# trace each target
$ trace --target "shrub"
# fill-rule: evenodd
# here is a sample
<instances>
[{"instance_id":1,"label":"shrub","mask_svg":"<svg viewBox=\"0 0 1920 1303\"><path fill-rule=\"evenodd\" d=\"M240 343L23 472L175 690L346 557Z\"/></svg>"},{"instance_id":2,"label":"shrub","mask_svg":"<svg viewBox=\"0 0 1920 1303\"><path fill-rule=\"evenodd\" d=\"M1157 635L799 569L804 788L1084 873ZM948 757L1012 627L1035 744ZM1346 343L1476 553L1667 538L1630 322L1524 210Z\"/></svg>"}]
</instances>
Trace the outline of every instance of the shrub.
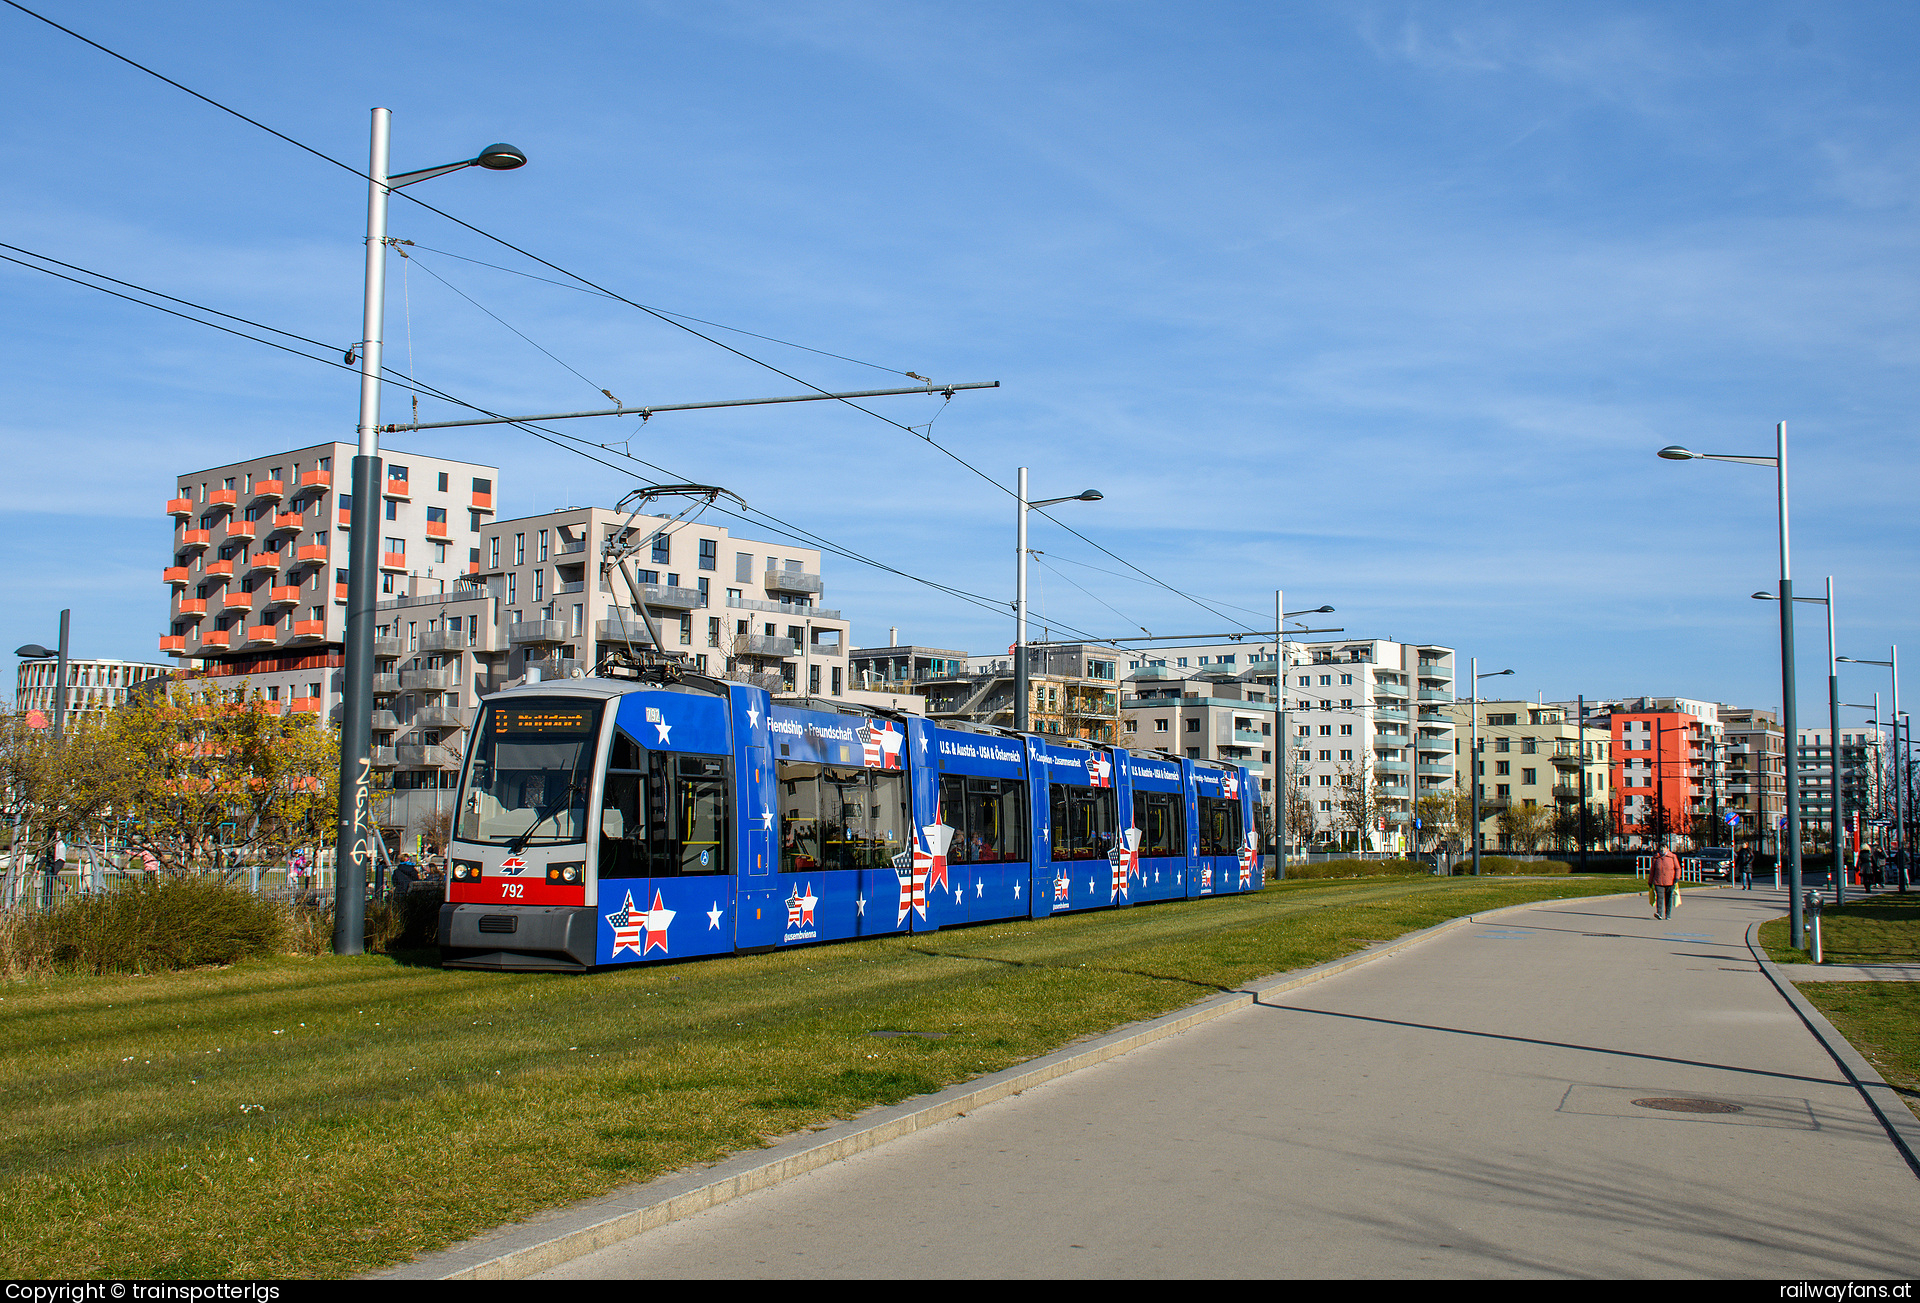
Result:
<instances>
[{"instance_id":1,"label":"shrub","mask_svg":"<svg viewBox=\"0 0 1920 1303\"><path fill-rule=\"evenodd\" d=\"M282 908L212 877L188 876L136 882L103 895L68 897L50 911L19 920L14 924L33 933L32 950L47 967L92 974L143 973L230 962L276 952L288 925Z\"/></svg>"},{"instance_id":2,"label":"shrub","mask_svg":"<svg viewBox=\"0 0 1920 1303\"><path fill-rule=\"evenodd\" d=\"M1403 859L1376 860L1339 859L1301 864L1289 864L1286 869L1285 880L1296 880L1377 876L1402 876L1428 874L1432 869L1425 863Z\"/></svg>"},{"instance_id":3,"label":"shrub","mask_svg":"<svg viewBox=\"0 0 1920 1303\"><path fill-rule=\"evenodd\" d=\"M366 918L366 947L369 952L389 953L430 948L437 944L438 913L444 899L444 889L416 890L403 896L368 903Z\"/></svg>"},{"instance_id":4,"label":"shrub","mask_svg":"<svg viewBox=\"0 0 1920 1303\"><path fill-rule=\"evenodd\" d=\"M1527 861L1516 860L1502 856L1491 856L1483 854L1480 863L1482 875L1521 875L1530 876L1567 874L1571 872L1571 865L1566 862L1553 860ZM1463 872L1471 873L1472 865L1470 856L1456 865L1456 873Z\"/></svg>"}]
</instances>

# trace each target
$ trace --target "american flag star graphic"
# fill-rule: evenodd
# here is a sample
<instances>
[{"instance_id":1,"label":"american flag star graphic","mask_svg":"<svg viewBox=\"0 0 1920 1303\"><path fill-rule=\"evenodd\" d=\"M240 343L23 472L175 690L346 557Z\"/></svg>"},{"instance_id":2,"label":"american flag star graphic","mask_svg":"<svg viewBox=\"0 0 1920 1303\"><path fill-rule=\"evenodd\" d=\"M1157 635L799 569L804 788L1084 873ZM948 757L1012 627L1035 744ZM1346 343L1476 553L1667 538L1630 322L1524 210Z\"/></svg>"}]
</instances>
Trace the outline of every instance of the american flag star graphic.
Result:
<instances>
[{"instance_id":1,"label":"american flag star graphic","mask_svg":"<svg viewBox=\"0 0 1920 1303\"><path fill-rule=\"evenodd\" d=\"M814 912L818 898L814 896L809 882L803 889L796 889L787 897L788 917L788 927L803 926L812 926L814 922ZM806 891L804 896L800 894L801 890Z\"/></svg>"},{"instance_id":2,"label":"american flag star graphic","mask_svg":"<svg viewBox=\"0 0 1920 1303\"><path fill-rule=\"evenodd\" d=\"M1103 752L1093 752L1088 756L1087 767L1090 786L1097 788L1112 788L1113 763L1110 756Z\"/></svg>"},{"instance_id":3,"label":"american flag star graphic","mask_svg":"<svg viewBox=\"0 0 1920 1303\"><path fill-rule=\"evenodd\" d=\"M1138 871L1139 847L1142 837L1141 830L1136 827L1125 831L1109 856L1112 873L1110 901L1122 895L1129 895L1130 878Z\"/></svg>"},{"instance_id":4,"label":"american flag star graphic","mask_svg":"<svg viewBox=\"0 0 1920 1303\"><path fill-rule=\"evenodd\" d=\"M1237 801L1240 797L1240 782L1237 770L1226 770L1222 776L1222 796L1224 800Z\"/></svg>"},{"instance_id":5,"label":"american flag star graphic","mask_svg":"<svg viewBox=\"0 0 1920 1303\"><path fill-rule=\"evenodd\" d=\"M1257 859L1257 850L1253 833L1247 833L1239 854L1239 884L1242 889L1250 888L1253 881Z\"/></svg>"},{"instance_id":6,"label":"american flag star graphic","mask_svg":"<svg viewBox=\"0 0 1920 1303\"><path fill-rule=\"evenodd\" d=\"M895 858L896 871L906 870L901 879L901 897L897 922L903 921L910 909L926 917L927 893L931 887L945 885L952 889L948 881L946 856L955 830L941 822L919 828L920 838L910 852ZM936 821L942 817L936 804Z\"/></svg>"},{"instance_id":7,"label":"american flag star graphic","mask_svg":"<svg viewBox=\"0 0 1920 1303\"><path fill-rule=\"evenodd\" d=\"M898 769L902 767L902 752L905 736L894 720L869 720L868 726L862 732L864 762L867 767L887 769Z\"/></svg>"},{"instance_id":8,"label":"american flag star graphic","mask_svg":"<svg viewBox=\"0 0 1920 1303\"><path fill-rule=\"evenodd\" d=\"M1069 879L1063 875L1055 878L1054 888L1055 901L1066 901L1069 897Z\"/></svg>"},{"instance_id":9,"label":"american flag star graphic","mask_svg":"<svg viewBox=\"0 0 1920 1303\"><path fill-rule=\"evenodd\" d=\"M617 959L623 950L630 950L638 957L643 956L642 943L642 933L646 930L643 913L636 911L630 890L628 891L622 908L604 917L613 929L614 945L610 958Z\"/></svg>"},{"instance_id":10,"label":"american flag star graphic","mask_svg":"<svg viewBox=\"0 0 1920 1303\"><path fill-rule=\"evenodd\" d=\"M1202 868L1202 880L1201 885L1203 890L1210 890L1212 886L1213 876L1213 870L1209 865Z\"/></svg>"}]
</instances>

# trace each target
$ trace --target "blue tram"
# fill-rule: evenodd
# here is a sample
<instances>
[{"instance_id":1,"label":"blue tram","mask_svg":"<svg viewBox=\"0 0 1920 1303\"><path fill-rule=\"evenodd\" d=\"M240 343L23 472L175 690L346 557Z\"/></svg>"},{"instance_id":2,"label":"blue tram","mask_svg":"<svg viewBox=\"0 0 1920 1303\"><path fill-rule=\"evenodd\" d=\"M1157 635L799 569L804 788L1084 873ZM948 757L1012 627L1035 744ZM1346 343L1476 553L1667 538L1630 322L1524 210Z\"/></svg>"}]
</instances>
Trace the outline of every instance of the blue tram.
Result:
<instances>
[{"instance_id":1,"label":"blue tram","mask_svg":"<svg viewBox=\"0 0 1920 1303\"><path fill-rule=\"evenodd\" d=\"M444 964L466 968L561 971L696 957L1260 889L1263 877L1254 847L1251 778L1239 767L911 716L785 707L756 687L677 672L644 679L587 678L518 686L484 701L463 768L438 939Z\"/></svg>"}]
</instances>

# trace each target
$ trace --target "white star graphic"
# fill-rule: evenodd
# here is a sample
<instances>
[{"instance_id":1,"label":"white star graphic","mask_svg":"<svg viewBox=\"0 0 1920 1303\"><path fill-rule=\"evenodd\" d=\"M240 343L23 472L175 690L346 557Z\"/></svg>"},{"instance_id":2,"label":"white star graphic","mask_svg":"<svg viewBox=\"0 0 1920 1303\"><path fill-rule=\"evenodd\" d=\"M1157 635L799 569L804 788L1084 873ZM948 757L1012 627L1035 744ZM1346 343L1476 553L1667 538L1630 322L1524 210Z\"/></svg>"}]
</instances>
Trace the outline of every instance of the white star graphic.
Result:
<instances>
[{"instance_id":1,"label":"white star graphic","mask_svg":"<svg viewBox=\"0 0 1920 1303\"><path fill-rule=\"evenodd\" d=\"M1020 893L1020 885L1017 880L1013 885L1013 894L1015 899L1018 900Z\"/></svg>"},{"instance_id":2,"label":"white star graphic","mask_svg":"<svg viewBox=\"0 0 1920 1303\"><path fill-rule=\"evenodd\" d=\"M856 896L856 902L857 916L864 917L864 909L866 901L863 893Z\"/></svg>"},{"instance_id":3,"label":"white star graphic","mask_svg":"<svg viewBox=\"0 0 1920 1303\"><path fill-rule=\"evenodd\" d=\"M709 920L710 930L719 930L719 923L724 911L715 901L711 909L706 913Z\"/></svg>"},{"instance_id":4,"label":"white star graphic","mask_svg":"<svg viewBox=\"0 0 1920 1303\"><path fill-rule=\"evenodd\" d=\"M984 885L983 880L976 879L976 897L978 898L984 895Z\"/></svg>"},{"instance_id":5,"label":"white star graphic","mask_svg":"<svg viewBox=\"0 0 1920 1303\"><path fill-rule=\"evenodd\" d=\"M1090 892L1094 890L1096 883L1096 879L1089 877L1089 890Z\"/></svg>"},{"instance_id":6,"label":"white star graphic","mask_svg":"<svg viewBox=\"0 0 1920 1303\"><path fill-rule=\"evenodd\" d=\"M772 828L774 815L772 809L768 808L763 810L762 815L763 831L770 831Z\"/></svg>"},{"instance_id":7,"label":"white star graphic","mask_svg":"<svg viewBox=\"0 0 1920 1303\"><path fill-rule=\"evenodd\" d=\"M750 727L757 727L758 717L757 707L750 707L747 713L749 719Z\"/></svg>"},{"instance_id":8,"label":"white star graphic","mask_svg":"<svg viewBox=\"0 0 1920 1303\"><path fill-rule=\"evenodd\" d=\"M669 734L671 725L663 722L654 724L659 734L658 739L659 743L664 745L669 743Z\"/></svg>"}]
</instances>

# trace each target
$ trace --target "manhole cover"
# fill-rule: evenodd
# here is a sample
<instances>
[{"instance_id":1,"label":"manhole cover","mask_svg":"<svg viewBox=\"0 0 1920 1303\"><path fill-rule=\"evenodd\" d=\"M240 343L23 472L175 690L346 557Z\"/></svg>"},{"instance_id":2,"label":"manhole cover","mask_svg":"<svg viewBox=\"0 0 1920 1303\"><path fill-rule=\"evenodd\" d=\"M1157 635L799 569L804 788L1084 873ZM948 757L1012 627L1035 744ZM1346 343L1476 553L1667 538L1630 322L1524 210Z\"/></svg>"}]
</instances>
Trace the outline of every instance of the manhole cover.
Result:
<instances>
[{"instance_id":1,"label":"manhole cover","mask_svg":"<svg viewBox=\"0 0 1920 1303\"><path fill-rule=\"evenodd\" d=\"M1635 1106L1657 1110L1684 1113L1719 1114L1743 1112L1742 1106L1720 1101L1694 1098L1650 1097L1630 1101Z\"/></svg>"}]
</instances>

